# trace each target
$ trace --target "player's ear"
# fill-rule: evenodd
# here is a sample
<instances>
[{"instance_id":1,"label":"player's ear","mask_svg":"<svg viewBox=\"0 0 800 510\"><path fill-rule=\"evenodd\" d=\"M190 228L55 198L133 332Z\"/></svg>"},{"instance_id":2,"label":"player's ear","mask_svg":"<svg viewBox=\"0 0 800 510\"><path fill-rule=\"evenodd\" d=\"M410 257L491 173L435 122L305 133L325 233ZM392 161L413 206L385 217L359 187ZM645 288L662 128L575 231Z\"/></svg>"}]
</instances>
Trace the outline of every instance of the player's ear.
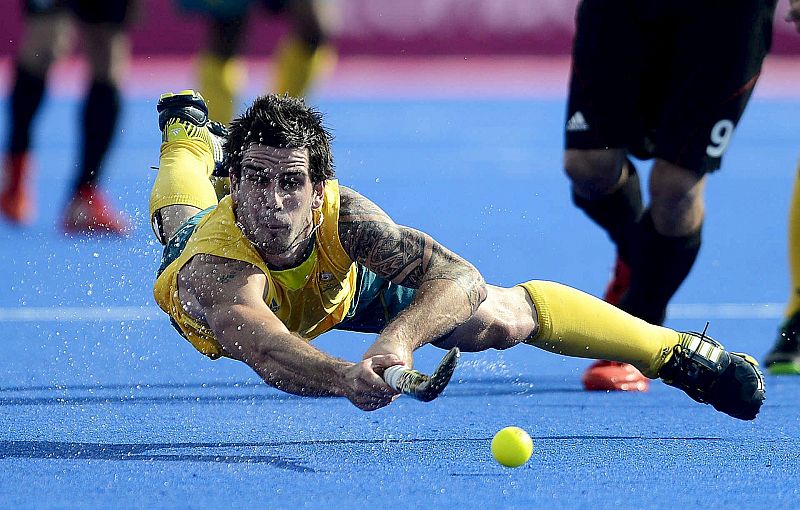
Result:
<instances>
[{"instance_id":1,"label":"player's ear","mask_svg":"<svg viewBox=\"0 0 800 510\"><path fill-rule=\"evenodd\" d=\"M233 172L229 172L229 188L232 194L236 194L233 192L238 192L241 179L239 175Z\"/></svg>"},{"instance_id":2,"label":"player's ear","mask_svg":"<svg viewBox=\"0 0 800 510\"><path fill-rule=\"evenodd\" d=\"M322 207L324 194L324 187L325 181L321 181L321 182L314 184L313 190L312 207L314 209L318 209Z\"/></svg>"}]
</instances>

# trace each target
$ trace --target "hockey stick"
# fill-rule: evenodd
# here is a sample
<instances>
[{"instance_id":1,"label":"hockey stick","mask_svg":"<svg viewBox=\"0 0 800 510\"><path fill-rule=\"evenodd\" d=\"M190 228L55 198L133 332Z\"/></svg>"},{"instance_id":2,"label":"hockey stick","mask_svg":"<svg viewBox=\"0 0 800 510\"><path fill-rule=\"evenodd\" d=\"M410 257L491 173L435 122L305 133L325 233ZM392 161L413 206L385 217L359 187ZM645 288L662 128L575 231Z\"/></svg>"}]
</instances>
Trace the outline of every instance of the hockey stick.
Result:
<instances>
[{"instance_id":1,"label":"hockey stick","mask_svg":"<svg viewBox=\"0 0 800 510\"><path fill-rule=\"evenodd\" d=\"M458 347L453 347L443 358L432 375L428 376L418 371L406 368L400 365L391 366L384 371L383 378L388 385L397 391L424 402L432 401L439 396L449 382L458 362L460 354Z\"/></svg>"}]
</instances>

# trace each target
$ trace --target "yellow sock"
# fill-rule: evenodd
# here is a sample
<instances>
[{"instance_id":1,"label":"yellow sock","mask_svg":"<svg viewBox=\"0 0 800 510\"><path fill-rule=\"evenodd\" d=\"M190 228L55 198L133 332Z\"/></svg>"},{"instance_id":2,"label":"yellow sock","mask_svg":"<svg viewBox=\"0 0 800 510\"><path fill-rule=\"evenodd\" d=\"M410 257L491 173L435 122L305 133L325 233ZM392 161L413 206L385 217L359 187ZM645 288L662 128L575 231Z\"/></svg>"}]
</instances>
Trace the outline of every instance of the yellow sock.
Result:
<instances>
[{"instance_id":1,"label":"yellow sock","mask_svg":"<svg viewBox=\"0 0 800 510\"><path fill-rule=\"evenodd\" d=\"M198 58L197 69L201 93L206 100L209 111L209 115L211 119L227 124L231 121L235 112L235 105L236 97L245 79L245 69L241 62L236 58L224 59L208 54L203 54Z\"/></svg>"},{"instance_id":2,"label":"yellow sock","mask_svg":"<svg viewBox=\"0 0 800 510\"><path fill-rule=\"evenodd\" d=\"M217 203L217 197L214 188L209 179L214 168L214 160L207 143L202 140L188 139L183 139L162 143L159 166L159 170L150 195L149 209L151 221L155 212L164 207L172 205L186 205L204 209Z\"/></svg>"},{"instance_id":3,"label":"yellow sock","mask_svg":"<svg viewBox=\"0 0 800 510\"><path fill-rule=\"evenodd\" d=\"M331 46L323 45L313 49L303 42L293 37L288 37L281 42L275 52L275 92L281 94L286 93L297 98L305 95L312 82L322 75L327 73L333 68L336 58L335 52Z\"/></svg>"},{"instance_id":4,"label":"yellow sock","mask_svg":"<svg viewBox=\"0 0 800 510\"><path fill-rule=\"evenodd\" d=\"M795 314L800 312L800 165L796 173L791 205L790 206L788 223L789 227L788 239L789 251L789 265L792 290L786 310L786 318L789 318Z\"/></svg>"},{"instance_id":5,"label":"yellow sock","mask_svg":"<svg viewBox=\"0 0 800 510\"><path fill-rule=\"evenodd\" d=\"M680 342L679 333L670 329L653 325L626 313L612 305L590 295L570 287L553 282L533 280L520 285L527 291L536 307L539 329L537 333L528 343L552 352L570 356L626 362L633 365L649 378L656 378L661 367L671 354L673 347Z\"/></svg>"}]
</instances>

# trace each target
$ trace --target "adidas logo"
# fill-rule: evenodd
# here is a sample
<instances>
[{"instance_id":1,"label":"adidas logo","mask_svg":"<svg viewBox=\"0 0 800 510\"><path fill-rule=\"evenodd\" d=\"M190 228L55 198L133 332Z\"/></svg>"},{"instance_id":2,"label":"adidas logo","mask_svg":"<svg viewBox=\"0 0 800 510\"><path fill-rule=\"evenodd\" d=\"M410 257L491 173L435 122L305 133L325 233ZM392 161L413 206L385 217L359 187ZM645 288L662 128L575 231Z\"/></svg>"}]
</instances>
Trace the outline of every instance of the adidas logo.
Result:
<instances>
[{"instance_id":1,"label":"adidas logo","mask_svg":"<svg viewBox=\"0 0 800 510\"><path fill-rule=\"evenodd\" d=\"M568 121L566 127L566 132L574 132L585 131L589 130L589 126L581 112L577 110Z\"/></svg>"},{"instance_id":2,"label":"adidas logo","mask_svg":"<svg viewBox=\"0 0 800 510\"><path fill-rule=\"evenodd\" d=\"M177 136L179 135L181 130L179 128L175 128L171 130L170 133L173 136Z\"/></svg>"}]
</instances>

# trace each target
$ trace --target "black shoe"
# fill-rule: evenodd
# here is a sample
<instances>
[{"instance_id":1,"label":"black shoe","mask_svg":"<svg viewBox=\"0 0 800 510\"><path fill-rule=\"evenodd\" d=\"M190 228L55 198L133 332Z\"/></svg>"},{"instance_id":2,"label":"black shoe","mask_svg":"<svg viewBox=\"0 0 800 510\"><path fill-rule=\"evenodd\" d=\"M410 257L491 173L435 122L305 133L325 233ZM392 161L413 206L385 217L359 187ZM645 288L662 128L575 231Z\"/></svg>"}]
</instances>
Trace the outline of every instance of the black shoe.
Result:
<instances>
[{"instance_id":1,"label":"black shoe","mask_svg":"<svg viewBox=\"0 0 800 510\"><path fill-rule=\"evenodd\" d=\"M694 332L681 333L681 342L673 349L673 354L660 370L659 375L665 383L683 390L696 401L709 404L719 411L742 420L753 420L758 413L765 397L764 379L758 368L758 364L754 358L745 354L728 352L719 343L703 334Z\"/></svg>"},{"instance_id":2,"label":"black shoe","mask_svg":"<svg viewBox=\"0 0 800 510\"><path fill-rule=\"evenodd\" d=\"M775 375L800 375L800 312L798 312L784 322L780 328L778 337L773 347L766 356L764 362L768 372Z\"/></svg>"},{"instance_id":3,"label":"black shoe","mask_svg":"<svg viewBox=\"0 0 800 510\"><path fill-rule=\"evenodd\" d=\"M163 132L169 123L177 119L190 123L198 127L204 127L208 122L208 109L204 99L201 94L192 90L186 90L176 93L169 92L161 95L157 104L159 129Z\"/></svg>"},{"instance_id":4,"label":"black shoe","mask_svg":"<svg viewBox=\"0 0 800 510\"><path fill-rule=\"evenodd\" d=\"M228 132L224 125L208 119L208 109L203 96L192 90L185 90L178 93L166 93L161 95L157 104L159 129L162 133L162 141L166 142L181 139L197 139L207 144L214 158L215 166L212 175L216 177L225 177L228 173L224 163L223 145Z\"/></svg>"}]
</instances>

